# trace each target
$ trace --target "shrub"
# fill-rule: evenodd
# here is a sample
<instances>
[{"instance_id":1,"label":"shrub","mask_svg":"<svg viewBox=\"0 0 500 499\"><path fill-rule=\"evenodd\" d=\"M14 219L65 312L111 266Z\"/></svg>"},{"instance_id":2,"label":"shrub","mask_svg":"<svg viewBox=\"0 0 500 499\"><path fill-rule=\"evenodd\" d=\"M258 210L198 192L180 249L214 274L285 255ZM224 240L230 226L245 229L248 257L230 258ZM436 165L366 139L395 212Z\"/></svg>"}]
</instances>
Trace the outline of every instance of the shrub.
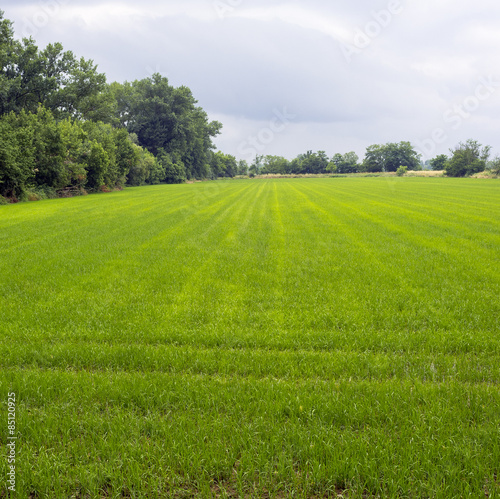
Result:
<instances>
[{"instance_id":1,"label":"shrub","mask_svg":"<svg viewBox=\"0 0 500 499\"><path fill-rule=\"evenodd\" d=\"M400 166L397 170L396 172L397 176L402 176L406 174L408 170L407 166Z\"/></svg>"},{"instance_id":2,"label":"shrub","mask_svg":"<svg viewBox=\"0 0 500 499\"><path fill-rule=\"evenodd\" d=\"M447 176L456 177L461 177L473 175L484 171L486 166L490 151L490 146L486 146L484 147L476 141L470 139L464 143L460 143L458 147L452 152L453 154L452 158L446 163L446 172Z\"/></svg>"}]
</instances>

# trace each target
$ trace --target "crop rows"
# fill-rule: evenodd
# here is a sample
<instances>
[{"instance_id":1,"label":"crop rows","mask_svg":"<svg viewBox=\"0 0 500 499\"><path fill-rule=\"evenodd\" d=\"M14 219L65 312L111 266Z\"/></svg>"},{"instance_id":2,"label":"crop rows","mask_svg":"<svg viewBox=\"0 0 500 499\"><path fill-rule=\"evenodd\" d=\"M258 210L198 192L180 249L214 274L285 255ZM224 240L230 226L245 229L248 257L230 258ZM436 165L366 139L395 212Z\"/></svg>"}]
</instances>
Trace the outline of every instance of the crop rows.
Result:
<instances>
[{"instance_id":1,"label":"crop rows","mask_svg":"<svg viewBox=\"0 0 500 499\"><path fill-rule=\"evenodd\" d=\"M500 186L494 181L436 178L337 178L228 181L134 188L117 193L0 207L0 384L2 420L7 421L7 393L16 393L18 497L433 497L500 497L500 272ZM1 461L0 474L7 477L7 463ZM7 444L6 422L0 441Z\"/></svg>"}]
</instances>

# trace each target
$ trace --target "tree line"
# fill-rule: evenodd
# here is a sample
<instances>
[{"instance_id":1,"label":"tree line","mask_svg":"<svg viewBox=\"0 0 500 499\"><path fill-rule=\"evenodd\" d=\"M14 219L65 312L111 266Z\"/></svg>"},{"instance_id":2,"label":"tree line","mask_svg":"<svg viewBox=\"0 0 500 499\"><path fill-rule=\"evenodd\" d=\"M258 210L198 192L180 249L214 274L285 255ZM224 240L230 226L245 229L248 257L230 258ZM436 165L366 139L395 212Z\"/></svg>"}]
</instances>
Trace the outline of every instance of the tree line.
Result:
<instances>
[{"instance_id":1,"label":"tree line","mask_svg":"<svg viewBox=\"0 0 500 499\"><path fill-rule=\"evenodd\" d=\"M219 134L222 126L219 122L210 121L187 87L173 88L165 77L156 74L149 78L132 82L107 84L105 75L99 72L92 61L77 57L58 43L50 44L42 51L32 39L15 40L13 26L0 10L0 195L14 200L28 196L61 195L72 192L97 191L132 185L181 182L191 178L210 178L221 173L217 168L222 167L214 156L212 139Z\"/></svg>"},{"instance_id":2,"label":"tree line","mask_svg":"<svg viewBox=\"0 0 500 499\"><path fill-rule=\"evenodd\" d=\"M245 173L241 163L238 169L239 174L248 174L252 175L267 174L337 174L391 172L402 174L409 170L418 171L423 169L442 170L449 176L456 177L468 176L488 170L497 175L500 175L500 161L498 157L490 160L490 146L483 146L474 140L470 139L450 151L450 156L442 154L424 163L420 160L420 155L413 147L410 142L390 143L382 145L372 145L367 148L365 158L361 161L356 152L349 152L344 154L338 153L329 158L325 151L311 152L301 154L291 161L281 156L269 155L258 156Z\"/></svg>"},{"instance_id":3,"label":"tree line","mask_svg":"<svg viewBox=\"0 0 500 499\"><path fill-rule=\"evenodd\" d=\"M441 155L424 164L410 142L403 142L369 146L362 162L354 152L329 156L323 151L302 153L292 160L279 156L257 156L251 165L215 149L213 139L221 132L221 123L209 120L206 112L198 105L190 89L184 86L175 88L161 75L130 82L108 84L105 75L99 72L93 61L77 57L57 42L41 50L31 38L15 40L13 26L0 9L0 201L57 196L100 191L145 184L180 183L188 179L208 179L263 174L344 174L366 172L401 172L426 168L445 171L449 176L467 176L489 168L499 174L500 159L489 160L490 148L472 140L460 144L449 156Z\"/></svg>"}]
</instances>

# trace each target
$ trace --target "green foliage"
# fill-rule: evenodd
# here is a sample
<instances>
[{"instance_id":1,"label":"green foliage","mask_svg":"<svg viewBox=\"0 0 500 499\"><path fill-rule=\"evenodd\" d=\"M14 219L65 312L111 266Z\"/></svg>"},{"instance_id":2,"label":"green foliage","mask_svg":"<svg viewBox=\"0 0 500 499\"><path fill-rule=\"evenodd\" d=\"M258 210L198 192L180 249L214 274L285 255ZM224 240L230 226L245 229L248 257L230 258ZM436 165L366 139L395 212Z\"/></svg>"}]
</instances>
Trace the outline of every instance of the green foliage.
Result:
<instances>
[{"instance_id":1,"label":"green foliage","mask_svg":"<svg viewBox=\"0 0 500 499\"><path fill-rule=\"evenodd\" d=\"M166 179L167 173L164 165L148 151L142 148L142 155L146 170L149 172L146 178L146 182L151 185L159 184Z\"/></svg>"},{"instance_id":2,"label":"green foliage","mask_svg":"<svg viewBox=\"0 0 500 499\"><path fill-rule=\"evenodd\" d=\"M86 156L87 174L87 187L95 192L105 185L105 181L110 163L110 159L108 154L102 145L95 140L94 140L88 144L88 151Z\"/></svg>"},{"instance_id":3,"label":"green foliage","mask_svg":"<svg viewBox=\"0 0 500 499\"><path fill-rule=\"evenodd\" d=\"M241 176L249 175L248 174L249 167L246 160L240 160L239 162L238 160L237 174Z\"/></svg>"},{"instance_id":4,"label":"green foliage","mask_svg":"<svg viewBox=\"0 0 500 499\"><path fill-rule=\"evenodd\" d=\"M408 167L404 166L400 166L397 170L396 172L397 176L404 176L408 171Z\"/></svg>"},{"instance_id":5,"label":"green foliage","mask_svg":"<svg viewBox=\"0 0 500 499\"><path fill-rule=\"evenodd\" d=\"M97 68L91 60L77 59L71 51L64 51L60 43L50 44L41 51L31 38L20 41L15 39L11 22L2 18L4 13L0 11L0 115L13 111L17 113L22 110L35 112L40 104L52 111L57 118L78 117L89 119L105 116L111 118L110 110L102 112L103 107L113 108L112 101L105 95L106 83L105 76L97 72Z\"/></svg>"},{"instance_id":6,"label":"green foliage","mask_svg":"<svg viewBox=\"0 0 500 499\"><path fill-rule=\"evenodd\" d=\"M115 129L111 125L100 122L84 122L68 119L57 121L51 112L40 106L35 113L22 111L18 114L10 113L0 118L0 191L5 196L15 198L25 191L32 193L35 186L45 187L58 191L65 195L69 192L77 193L86 188L95 191L104 186L111 188L124 185L130 175L129 185L139 185L144 182L157 183L164 180L165 174L164 170L151 153L134 144L125 129ZM27 194L21 199L29 199L31 195ZM31 198L38 197L34 193Z\"/></svg>"},{"instance_id":7,"label":"green foliage","mask_svg":"<svg viewBox=\"0 0 500 499\"><path fill-rule=\"evenodd\" d=\"M201 108L196 106L196 101L188 87L175 88L169 85L167 79L156 73L150 78L120 85L116 83L111 86L117 103L118 121L126 125L129 132L136 134L139 144L158 156L161 150L167 153L180 155L178 166L185 169L185 175L191 178L203 178L207 176L209 164L209 154L213 146L212 140L219 132L221 124L217 122L209 122L207 115Z\"/></svg>"},{"instance_id":8,"label":"green foliage","mask_svg":"<svg viewBox=\"0 0 500 499\"><path fill-rule=\"evenodd\" d=\"M348 174L355 173L359 171L359 157L353 152L349 152L343 155L338 153L334 155L331 162L326 170L332 173L344 174Z\"/></svg>"},{"instance_id":9,"label":"green foliage","mask_svg":"<svg viewBox=\"0 0 500 499\"><path fill-rule=\"evenodd\" d=\"M0 314L0 384L18 395L16 415L21 438L17 497L61 498L80 497L193 498L230 497L470 498L499 496L500 357L497 236L500 231L500 192L497 183L444 178L404 178L396 184L384 178L234 181L129 189L104 199L97 196L0 207ZM6 477L7 461L0 458L0 473Z\"/></svg>"},{"instance_id":10,"label":"green foliage","mask_svg":"<svg viewBox=\"0 0 500 499\"><path fill-rule=\"evenodd\" d=\"M12 118L10 119L0 119L0 195L15 199L27 188L34 185L35 175L36 174L32 158L33 152L31 147L32 139L32 135L29 130L19 129L11 124Z\"/></svg>"},{"instance_id":11,"label":"green foliage","mask_svg":"<svg viewBox=\"0 0 500 499\"><path fill-rule=\"evenodd\" d=\"M492 174L497 176L500 175L500 157L498 156L497 155L494 159L489 162L488 163L487 168Z\"/></svg>"},{"instance_id":12,"label":"green foliage","mask_svg":"<svg viewBox=\"0 0 500 499\"><path fill-rule=\"evenodd\" d=\"M210 161L209 166L215 177L227 177L234 178L238 173L238 163L235 157L231 155L222 153L221 151L219 151L210 154Z\"/></svg>"},{"instance_id":13,"label":"green foliage","mask_svg":"<svg viewBox=\"0 0 500 499\"><path fill-rule=\"evenodd\" d=\"M84 159L85 142L87 137L86 133L78 122L67 119L59 122L62 145L65 152L64 157L64 162L67 178L67 183L66 187L76 187L82 190L86 184L87 176L86 165Z\"/></svg>"},{"instance_id":14,"label":"green foliage","mask_svg":"<svg viewBox=\"0 0 500 499\"><path fill-rule=\"evenodd\" d=\"M160 149L158 156L158 161L161 165L165 173L164 181L169 184L177 184L182 183L186 181L186 172L183 164L181 160L179 155L175 154L171 155Z\"/></svg>"},{"instance_id":15,"label":"green foliage","mask_svg":"<svg viewBox=\"0 0 500 499\"><path fill-rule=\"evenodd\" d=\"M262 167L260 171L263 174L287 174L291 172L291 166L289 161L285 157L270 155L268 155L263 158L263 162Z\"/></svg>"},{"instance_id":16,"label":"green foliage","mask_svg":"<svg viewBox=\"0 0 500 499\"><path fill-rule=\"evenodd\" d=\"M461 142L455 150L451 150L452 156L446 166L446 175L453 177L460 177L469 176L484 171L486 167L491 148L490 146L483 146L474 140L470 139L463 143Z\"/></svg>"},{"instance_id":17,"label":"green foliage","mask_svg":"<svg viewBox=\"0 0 500 499\"><path fill-rule=\"evenodd\" d=\"M188 87L175 88L169 85L168 80L157 74L151 78L131 83L106 85L105 77L90 60L78 59L58 42L40 50L32 39L16 40L11 22L5 19L0 11L0 139L2 143L0 154L0 191L12 199L26 191L31 193L23 198L37 197L32 188L42 186L66 193L86 189L95 190L126 185L154 184L165 181L177 183L189 178L205 178L214 175L210 162L213 146L212 140L220 131L221 123L208 121L207 113L199 107ZM238 164L233 156L225 155L215 175L234 176L245 169L244 164ZM164 155L158 161L151 153Z\"/></svg>"},{"instance_id":18,"label":"green foliage","mask_svg":"<svg viewBox=\"0 0 500 499\"><path fill-rule=\"evenodd\" d=\"M131 143L131 145L134 155L128 175L127 184L133 186L143 185L144 183L153 184L157 184L165 180L166 173L165 168L161 161L157 160L150 152L135 144Z\"/></svg>"},{"instance_id":19,"label":"green foliage","mask_svg":"<svg viewBox=\"0 0 500 499\"><path fill-rule=\"evenodd\" d=\"M117 175L121 180L121 184L124 184L126 178L136 159L136 153L135 155L134 145L131 140L129 135L125 129L113 129L113 138L116 148L116 154L115 152L117 171Z\"/></svg>"},{"instance_id":20,"label":"green foliage","mask_svg":"<svg viewBox=\"0 0 500 499\"><path fill-rule=\"evenodd\" d=\"M383 145L372 145L367 148L365 159L363 163L363 170L367 172L396 172L400 166L405 166L410 170L416 170L421 169L420 164L419 155L414 149L410 142L403 141L399 143L390 143Z\"/></svg>"},{"instance_id":21,"label":"green foliage","mask_svg":"<svg viewBox=\"0 0 500 499\"><path fill-rule=\"evenodd\" d=\"M442 154L430 160L430 165L433 171L441 171L446 170L448 161L449 159L447 155L443 154Z\"/></svg>"},{"instance_id":22,"label":"green foliage","mask_svg":"<svg viewBox=\"0 0 500 499\"><path fill-rule=\"evenodd\" d=\"M305 154L301 154L290 163L290 173L307 174L317 174L326 173L328 165L330 162L325 152L321 151L314 153L308 150Z\"/></svg>"},{"instance_id":23,"label":"green foliage","mask_svg":"<svg viewBox=\"0 0 500 499\"><path fill-rule=\"evenodd\" d=\"M384 147L380 145L372 145L367 148L364 161L363 162L363 171L370 172L380 172L384 171L385 165L385 158Z\"/></svg>"}]
</instances>

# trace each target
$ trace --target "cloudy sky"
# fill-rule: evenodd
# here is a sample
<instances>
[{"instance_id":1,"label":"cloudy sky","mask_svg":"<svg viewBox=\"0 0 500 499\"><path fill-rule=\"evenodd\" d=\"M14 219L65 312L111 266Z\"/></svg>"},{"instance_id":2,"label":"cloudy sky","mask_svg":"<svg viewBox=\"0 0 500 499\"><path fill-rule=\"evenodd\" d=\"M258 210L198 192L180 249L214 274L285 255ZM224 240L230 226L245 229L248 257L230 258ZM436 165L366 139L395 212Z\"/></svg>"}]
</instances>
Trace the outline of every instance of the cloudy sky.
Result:
<instances>
[{"instance_id":1,"label":"cloudy sky","mask_svg":"<svg viewBox=\"0 0 500 499\"><path fill-rule=\"evenodd\" d=\"M33 36L41 48L50 42L60 41L65 49L94 60L111 81L143 79L156 72L168 77L171 84L188 86L210 117L224 123L223 133L215 140L219 149L250 161L257 154L276 154L291 158L308 150L324 150L330 155L354 150L362 158L367 145L410 140L426 159L449 150L468 138L493 146L493 153L500 154L500 7L497 0L187 0L152 0L111 2L91 0L3 0L0 7L14 23L17 36Z\"/></svg>"}]
</instances>

